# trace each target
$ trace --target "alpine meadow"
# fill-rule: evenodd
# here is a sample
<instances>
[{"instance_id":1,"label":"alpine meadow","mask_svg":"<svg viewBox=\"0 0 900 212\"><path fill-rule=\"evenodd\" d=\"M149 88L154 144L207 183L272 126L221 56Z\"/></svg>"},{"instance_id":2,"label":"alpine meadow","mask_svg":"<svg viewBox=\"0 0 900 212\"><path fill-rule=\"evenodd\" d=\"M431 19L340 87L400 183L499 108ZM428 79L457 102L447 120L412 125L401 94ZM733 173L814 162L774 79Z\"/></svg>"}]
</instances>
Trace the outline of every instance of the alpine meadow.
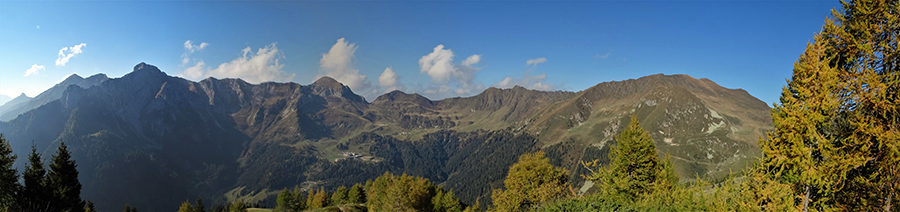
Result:
<instances>
[{"instance_id":1,"label":"alpine meadow","mask_svg":"<svg viewBox=\"0 0 900 212\"><path fill-rule=\"evenodd\" d=\"M408 212L741 211L900 211L900 0L849 0L836 2L587 2L384 1L43 2L3 1L0 10L0 168L0 211L44 212L107 211L250 212Z\"/></svg>"}]
</instances>

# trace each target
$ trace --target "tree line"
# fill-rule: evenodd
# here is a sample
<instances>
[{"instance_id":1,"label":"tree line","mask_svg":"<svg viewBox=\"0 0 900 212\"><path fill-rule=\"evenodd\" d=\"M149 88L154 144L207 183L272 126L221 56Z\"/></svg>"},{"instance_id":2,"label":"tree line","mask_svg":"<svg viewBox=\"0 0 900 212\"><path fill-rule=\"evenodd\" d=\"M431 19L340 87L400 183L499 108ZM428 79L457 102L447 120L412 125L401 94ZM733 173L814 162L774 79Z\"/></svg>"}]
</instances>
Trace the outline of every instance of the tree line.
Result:
<instances>
[{"instance_id":1,"label":"tree line","mask_svg":"<svg viewBox=\"0 0 900 212\"><path fill-rule=\"evenodd\" d=\"M7 211L94 211L92 201L83 201L80 195L82 186L78 180L77 166L64 142L61 142L55 154L51 157L49 166L45 166L40 153L32 145L32 152L27 156L28 164L22 174L23 183L19 182L18 171L12 167L18 155L13 153L9 141L0 133L0 210Z\"/></svg>"},{"instance_id":2,"label":"tree line","mask_svg":"<svg viewBox=\"0 0 900 212\"><path fill-rule=\"evenodd\" d=\"M314 210L337 211L423 211L446 212L481 211L479 204L468 206L462 203L454 194L452 190L448 191L424 178L412 176L406 174L396 175L387 172L373 180L368 180L365 185L356 184L349 188L343 186L339 187L332 193L321 188L317 189L310 188L306 194L297 186L293 190L283 189L277 198L276 212L288 212Z\"/></svg>"}]
</instances>

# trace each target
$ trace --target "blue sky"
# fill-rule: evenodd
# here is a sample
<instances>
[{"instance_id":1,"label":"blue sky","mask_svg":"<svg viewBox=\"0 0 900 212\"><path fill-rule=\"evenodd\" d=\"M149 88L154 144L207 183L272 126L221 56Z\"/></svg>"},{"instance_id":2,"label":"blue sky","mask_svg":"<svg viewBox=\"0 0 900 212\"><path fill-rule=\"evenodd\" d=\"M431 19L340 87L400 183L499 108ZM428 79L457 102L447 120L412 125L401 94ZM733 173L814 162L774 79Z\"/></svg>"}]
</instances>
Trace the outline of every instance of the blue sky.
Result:
<instances>
[{"instance_id":1,"label":"blue sky","mask_svg":"<svg viewBox=\"0 0 900 212\"><path fill-rule=\"evenodd\" d=\"M622 80L654 74L687 74L696 78L708 78L727 88L741 88L768 103L777 101L786 78L790 77L793 63L830 14L830 10L840 6L838 1L720 1L489 1L437 2L404 1L296 2L292 1L166 2L115 2L101 1L79 2L22 2L0 1L0 94L14 97L22 93L33 97L73 73L86 77L98 73L120 78L141 61L157 66L164 72L196 81L208 77L239 77L252 82L272 81L308 84L320 76L332 76L371 101L378 95L395 89L422 94L433 99L475 95L487 87L508 87L519 85L532 89L579 91L605 81Z\"/></svg>"}]
</instances>

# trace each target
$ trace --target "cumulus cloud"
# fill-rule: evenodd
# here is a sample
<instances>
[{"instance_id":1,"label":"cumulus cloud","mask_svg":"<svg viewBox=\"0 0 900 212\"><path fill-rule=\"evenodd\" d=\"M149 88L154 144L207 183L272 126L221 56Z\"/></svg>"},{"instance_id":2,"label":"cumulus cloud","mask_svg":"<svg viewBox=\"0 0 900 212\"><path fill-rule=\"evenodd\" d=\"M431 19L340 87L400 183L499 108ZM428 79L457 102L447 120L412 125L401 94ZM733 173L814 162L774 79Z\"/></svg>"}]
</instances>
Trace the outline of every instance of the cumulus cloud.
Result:
<instances>
[{"instance_id":1,"label":"cumulus cloud","mask_svg":"<svg viewBox=\"0 0 900 212\"><path fill-rule=\"evenodd\" d=\"M206 48L210 44L203 42L198 45L193 45L193 42L190 40L188 40L183 44L185 51L182 55L182 66L187 65L190 61L190 57L189 57L193 52L202 50Z\"/></svg>"},{"instance_id":2,"label":"cumulus cloud","mask_svg":"<svg viewBox=\"0 0 900 212\"><path fill-rule=\"evenodd\" d=\"M537 90L542 90L546 91L553 90L555 86L546 82L545 81L547 77L544 73L537 75L530 75L529 71L526 71L521 78L515 78L508 76L493 86L500 88L511 88L517 85L524 87L528 89Z\"/></svg>"},{"instance_id":3,"label":"cumulus cloud","mask_svg":"<svg viewBox=\"0 0 900 212\"><path fill-rule=\"evenodd\" d=\"M186 51L192 53L196 51L202 50L208 46L210 44L203 42L198 45L193 45L192 41L190 40L188 40L183 44Z\"/></svg>"},{"instance_id":4,"label":"cumulus cloud","mask_svg":"<svg viewBox=\"0 0 900 212\"><path fill-rule=\"evenodd\" d=\"M438 45L433 50L433 52L420 58L419 62L420 69L420 73L424 73L430 76L435 81L445 83L450 80L450 75L457 71L456 70L455 66L451 63L454 56L452 51L449 49L444 49L444 45Z\"/></svg>"},{"instance_id":5,"label":"cumulus cloud","mask_svg":"<svg viewBox=\"0 0 900 212\"><path fill-rule=\"evenodd\" d=\"M378 78L379 84L379 86L384 87L392 87L397 85L398 83L398 77L391 67L387 67L383 72Z\"/></svg>"},{"instance_id":6,"label":"cumulus cloud","mask_svg":"<svg viewBox=\"0 0 900 212\"><path fill-rule=\"evenodd\" d=\"M547 60L546 58L542 57L541 58L531 59L526 61L526 64L529 65L535 65L546 62Z\"/></svg>"},{"instance_id":7,"label":"cumulus cloud","mask_svg":"<svg viewBox=\"0 0 900 212\"><path fill-rule=\"evenodd\" d=\"M195 65L184 70L183 74L182 74L185 78L194 79L200 79L204 77L205 73L205 63L202 61L198 61Z\"/></svg>"},{"instance_id":8,"label":"cumulus cloud","mask_svg":"<svg viewBox=\"0 0 900 212\"><path fill-rule=\"evenodd\" d=\"M456 95L465 95L474 93L484 89L483 85L474 83L474 76L481 68L473 66L481 61L481 55L471 55L465 59L458 65L453 63L454 53L449 49L445 49L443 45L439 45L434 48L432 52L419 59L420 72L431 77L436 84L429 88L425 89L424 93L429 94L437 94L439 96L452 90ZM455 89L450 86L455 86Z\"/></svg>"},{"instance_id":9,"label":"cumulus cloud","mask_svg":"<svg viewBox=\"0 0 900 212\"><path fill-rule=\"evenodd\" d=\"M81 43L72 47L64 47L58 51L58 59L54 62L58 66L65 66L72 57L83 52L82 48L87 45L85 43Z\"/></svg>"},{"instance_id":10,"label":"cumulus cloud","mask_svg":"<svg viewBox=\"0 0 900 212\"><path fill-rule=\"evenodd\" d=\"M380 94L390 92L396 90L404 90L406 87L402 85L399 79L400 77L393 69L392 67L387 67L378 78L378 81L380 89L372 89L372 94ZM377 96L370 96L369 99L373 99Z\"/></svg>"},{"instance_id":11,"label":"cumulus cloud","mask_svg":"<svg viewBox=\"0 0 900 212\"><path fill-rule=\"evenodd\" d=\"M546 58L538 58L525 61L527 65L534 65L530 69L526 70L521 78L514 78L510 76L505 77L504 79L494 85L495 87L502 88L510 88L516 86L516 85L524 87L528 89L537 90L552 90L556 87L554 85L550 84L545 81L547 77L545 73L543 73L536 75L531 75L532 70L536 68L538 63L539 64L547 61Z\"/></svg>"},{"instance_id":12,"label":"cumulus cloud","mask_svg":"<svg viewBox=\"0 0 900 212\"><path fill-rule=\"evenodd\" d=\"M472 55L464 60L461 64L464 66L470 66L479 63L481 59L481 55Z\"/></svg>"},{"instance_id":13,"label":"cumulus cloud","mask_svg":"<svg viewBox=\"0 0 900 212\"><path fill-rule=\"evenodd\" d=\"M242 50L242 56L235 59L230 62L220 64L216 69L209 69L203 61L199 61L195 65L184 70L179 76L196 80L208 77L225 78L239 78L251 83L258 83L271 81L284 82L292 80L296 74L289 74L283 71L283 66L279 61L283 56L277 47L275 43L269 45L259 49L254 53L249 46Z\"/></svg>"},{"instance_id":14,"label":"cumulus cloud","mask_svg":"<svg viewBox=\"0 0 900 212\"><path fill-rule=\"evenodd\" d=\"M39 73L37 72L46 68L42 65L33 64L31 67L32 68L27 69L24 75L24 77L25 77Z\"/></svg>"},{"instance_id":15,"label":"cumulus cloud","mask_svg":"<svg viewBox=\"0 0 900 212\"><path fill-rule=\"evenodd\" d=\"M323 76L328 76L346 85L351 88L351 90L357 91L368 87L368 85L365 81L366 75L360 75L359 70L355 69L355 52L357 48L355 44L347 42L344 38L339 38L327 53L323 54L320 60L320 73L316 76L314 81Z\"/></svg>"}]
</instances>

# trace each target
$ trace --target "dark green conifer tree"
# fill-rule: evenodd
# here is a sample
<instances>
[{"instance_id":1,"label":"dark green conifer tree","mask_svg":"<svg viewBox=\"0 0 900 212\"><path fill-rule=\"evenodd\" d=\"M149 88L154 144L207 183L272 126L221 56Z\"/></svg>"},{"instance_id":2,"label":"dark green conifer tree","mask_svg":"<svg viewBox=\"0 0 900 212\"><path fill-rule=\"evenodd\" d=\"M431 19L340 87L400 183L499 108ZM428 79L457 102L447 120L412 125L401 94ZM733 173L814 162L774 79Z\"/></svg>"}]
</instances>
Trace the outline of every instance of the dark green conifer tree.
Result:
<instances>
[{"instance_id":1,"label":"dark green conifer tree","mask_svg":"<svg viewBox=\"0 0 900 212\"><path fill-rule=\"evenodd\" d=\"M306 199L302 191L299 186L295 186L292 195L293 199L290 201L291 207L294 211L301 211L307 209Z\"/></svg>"},{"instance_id":2,"label":"dark green conifer tree","mask_svg":"<svg viewBox=\"0 0 900 212\"><path fill-rule=\"evenodd\" d=\"M348 203L348 199L347 197L348 191L347 187L343 186L337 188L331 197L331 204L334 205L339 205Z\"/></svg>"},{"instance_id":3,"label":"dark green conifer tree","mask_svg":"<svg viewBox=\"0 0 900 212\"><path fill-rule=\"evenodd\" d=\"M4 209L10 210L15 204L17 193L20 189L21 186L18 182L18 175L16 170L12 167L18 155L13 154L10 144L5 138L3 134L0 134L0 209Z\"/></svg>"},{"instance_id":4,"label":"dark green conifer tree","mask_svg":"<svg viewBox=\"0 0 900 212\"><path fill-rule=\"evenodd\" d=\"M292 210L291 209L291 204L294 200L293 193L287 190L288 189L283 189L279 194L277 197L276 202L276 208L273 210L276 212L285 212L294 211Z\"/></svg>"},{"instance_id":5,"label":"dark green conifer tree","mask_svg":"<svg viewBox=\"0 0 900 212\"><path fill-rule=\"evenodd\" d=\"M78 211L83 209L85 204L80 195L82 186L79 181L75 161L71 158L71 154L68 150L64 142L58 147L57 153L53 157L50 164L50 170L48 174L48 183L52 196L53 203L52 207L61 211Z\"/></svg>"},{"instance_id":6,"label":"dark green conifer tree","mask_svg":"<svg viewBox=\"0 0 900 212\"><path fill-rule=\"evenodd\" d=\"M32 151L28 157L28 164L23 173L24 187L19 198L19 206L22 211L43 211L50 210L50 204L49 200L51 196L46 187L46 170L42 161L41 156L37 151L35 146L33 144Z\"/></svg>"},{"instance_id":7,"label":"dark green conifer tree","mask_svg":"<svg viewBox=\"0 0 900 212\"><path fill-rule=\"evenodd\" d=\"M636 117L632 117L629 126L616 136L617 144L610 149L610 163L608 167L599 169L591 176L586 176L586 179L596 182L596 186L600 188L601 195L615 198L626 203L637 201L657 191L666 191L672 188L678 181L668 156L663 159L659 158L653 141L648 132L641 127ZM598 165L596 161L584 164L589 167L594 167Z\"/></svg>"},{"instance_id":8,"label":"dark green conifer tree","mask_svg":"<svg viewBox=\"0 0 900 212\"><path fill-rule=\"evenodd\" d=\"M348 202L351 203L358 204L367 202L366 201L365 192L364 192L361 184L354 184L348 192Z\"/></svg>"}]
</instances>

